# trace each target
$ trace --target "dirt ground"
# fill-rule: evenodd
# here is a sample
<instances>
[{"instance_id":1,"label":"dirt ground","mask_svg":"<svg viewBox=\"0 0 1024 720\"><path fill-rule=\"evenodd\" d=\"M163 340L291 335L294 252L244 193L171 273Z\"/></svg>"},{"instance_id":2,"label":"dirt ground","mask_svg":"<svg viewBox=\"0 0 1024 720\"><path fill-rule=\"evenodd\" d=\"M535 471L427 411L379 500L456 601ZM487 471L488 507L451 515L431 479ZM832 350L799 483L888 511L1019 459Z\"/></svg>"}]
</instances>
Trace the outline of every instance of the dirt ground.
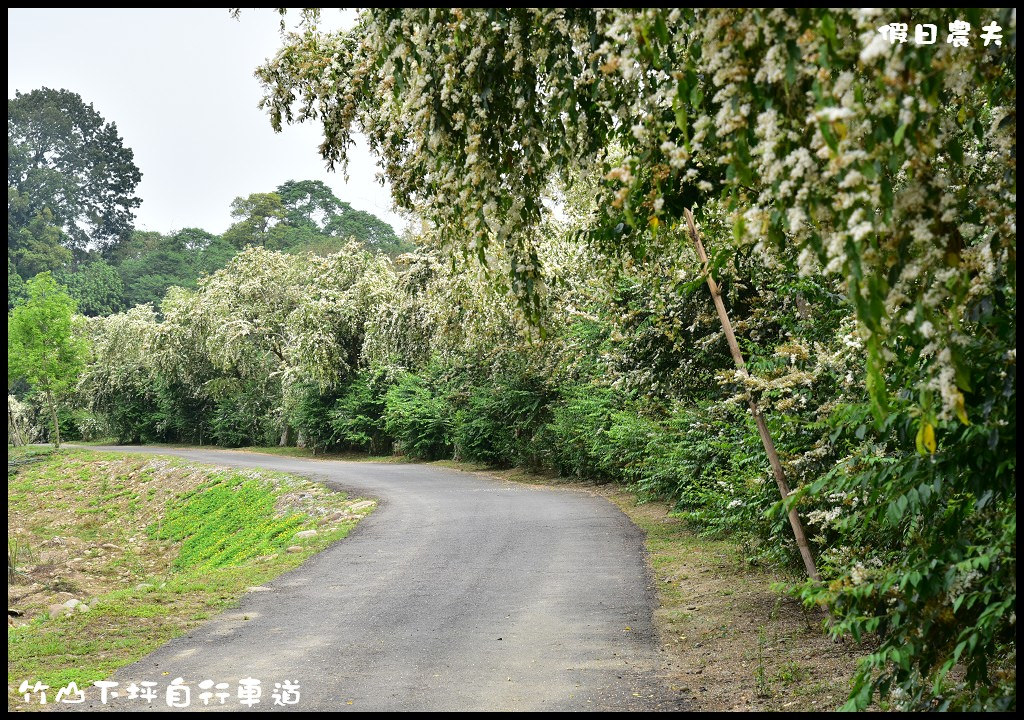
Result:
<instances>
[{"instance_id":1,"label":"dirt ground","mask_svg":"<svg viewBox=\"0 0 1024 720\"><path fill-rule=\"evenodd\" d=\"M835 709L846 701L857 658L868 651L851 643L836 643L824 630L825 613L819 610L806 611L800 603L771 587L793 582L793 577L743 567L729 542L703 540L686 529L681 520L671 517L664 503L637 504L633 495L610 488L599 490L648 531L650 559L662 602L656 617L667 659L666 668L670 678L689 694L700 711L729 710L800 711ZM659 524L667 533L650 532Z\"/></svg>"}]
</instances>

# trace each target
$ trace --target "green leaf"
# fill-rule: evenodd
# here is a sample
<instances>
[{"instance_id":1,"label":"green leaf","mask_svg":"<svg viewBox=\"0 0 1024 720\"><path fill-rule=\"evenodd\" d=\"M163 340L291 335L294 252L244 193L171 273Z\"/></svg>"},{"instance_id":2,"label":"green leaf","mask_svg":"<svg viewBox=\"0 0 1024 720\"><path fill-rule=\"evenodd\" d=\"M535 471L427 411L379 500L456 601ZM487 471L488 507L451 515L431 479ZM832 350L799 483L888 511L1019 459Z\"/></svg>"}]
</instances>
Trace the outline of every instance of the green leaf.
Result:
<instances>
[{"instance_id":1,"label":"green leaf","mask_svg":"<svg viewBox=\"0 0 1024 720\"><path fill-rule=\"evenodd\" d=\"M823 137L830 149L834 152L838 152L838 141L829 124L823 121L819 121L819 129Z\"/></svg>"},{"instance_id":2,"label":"green leaf","mask_svg":"<svg viewBox=\"0 0 1024 720\"><path fill-rule=\"evenodd\" d=\"M893 137L893 142L896 146L902 144L907 127L906 122L897 129Z\"/></svg>"}]
</instances>

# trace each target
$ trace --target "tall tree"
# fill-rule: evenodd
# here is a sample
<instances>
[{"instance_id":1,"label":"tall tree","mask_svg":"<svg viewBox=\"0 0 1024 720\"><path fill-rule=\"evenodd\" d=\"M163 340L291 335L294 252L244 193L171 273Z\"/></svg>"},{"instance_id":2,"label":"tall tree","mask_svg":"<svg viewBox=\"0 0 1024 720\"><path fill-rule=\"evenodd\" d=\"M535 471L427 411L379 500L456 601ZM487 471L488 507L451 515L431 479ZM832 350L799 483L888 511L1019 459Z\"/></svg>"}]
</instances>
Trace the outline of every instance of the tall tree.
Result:
<instances>
[{"instance_id":1,"label":"tall tree","mask_svg":"<svg viewBox=\"0 0 1024 720\"><path fill-rule=\"evenodd\" d=\"M91 246L104 247L131 233L134 217L133 211L142 201L133 194L142 176L135 163L132 150L124 146L114 122L108 122L75 92L44 88L24 94L19 92L8 103L8 137L9 251L24 245L21 231L49 211L49 222L61 232L64 246L80 250Z\"/></svg>"},{"instance_id":2,"label":"tall tree","mask_svg":"<svg viewBox=\"0 0 1024 720\"><path fill-rule=\"evenodd\" d=\"M290 180L278 187L276 191L284 206L288 223L295 227L312 226L319 232L324 232L329 223L347 204L338 199L330 188L321 181L314 180L298 181Z\"/></svg>"},{"instance_id":3,"label":"tall tree","mask_svg":"<svg viewBox=\"0 0 1024 720\"><path fill-rule=\"evenodd\" d=\"M285 213L281 198L277 193L253 193L246 197L236 197L231 204L231 216L237 220L222 236L239 250L250 246L267 247L271 249L280 249Z\"/></svg>"},{"instance_id":4,"label":"tall tree","mask_svg":"<svg viewBox=\"0 0 1024 720\"><path fill-rule=\"evenodd\" d=\"M320 181L287 181L271 193L257 193L234 199L231 209L236 222L224 234L223 239L239 250L252 245L277 250L310 250L320 254L339 252L352 237L369 250L393 256L414 249L413 245L398 237L391 226L371 213L355 209L350 204L339 199L327 185Z\"/></svg>"},{"instance_id":5,"label":"tall tree","mask_svg":"<svg viewBox=\"0 0 1024 720\"><path fill-rule=\"evenodd\" d=\"M198 228L184 228L171 236L171 240L179 247L190 254L196 277L206 274L210 274L225 266L235 253L236 249L228 240Z\"/></svg>"},{"instance_id":6,"label":"tall tree","mask_svg":"<svg viewBox=\"0 0 1024 720\"><path fill-rule=\"evenodd\" d=\"M62 398L73 389L83 365L85 353L85 341L74 332L75 302L53 279L49 273L42 273L27 282L28 299L13 310L8 319L8 353L9 381L24 379L34 391L41 393L50 412L53 428L52 440L56 448L60 448L60 432L57 408Z\"/></svg>"},{"instance_id":7,"label":"tall tree","mask_svg":"<svg viewBox=\"0 0 1024 720\"><path fill-rule=\"evenodd\" d=\"M354 238L371 251L394 256L415 249L415 245L398 237L391 225L371 213L353 208L350 204L336 197L331 189L320 180L289 181L278 187L277 192L285 207L287 224L297 229L308 229L343 242L325 243L334 251L339 250L348 238Z\"/></svg>"}]
</instances>

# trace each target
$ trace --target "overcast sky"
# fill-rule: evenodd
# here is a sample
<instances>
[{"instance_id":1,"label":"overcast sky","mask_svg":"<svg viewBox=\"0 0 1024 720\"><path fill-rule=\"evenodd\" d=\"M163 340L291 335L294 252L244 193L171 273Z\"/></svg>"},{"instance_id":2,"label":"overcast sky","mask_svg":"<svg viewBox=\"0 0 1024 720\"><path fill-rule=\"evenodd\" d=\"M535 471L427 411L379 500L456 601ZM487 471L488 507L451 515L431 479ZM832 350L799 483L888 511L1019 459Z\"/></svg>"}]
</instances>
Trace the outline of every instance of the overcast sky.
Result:
<instances>
[{"instance_id":1,"label":"overcast sky","mask_svg":"<svg viewBox=\"0 0 1024 720\"><path fill-rule=\"evenodd\" d=\"M226 9L149 10L8 9L8 99L44 86L76 92L108 121L115 122L125 145L132 149L143 178L136 192L143 202L137 213L137 228L167 232L185 227L198 227L220 234L231 224L229 205L234 198L256 192L270 192L287 180L320 179L330 186L338 197L391 223L400 233L405 223L391 211L390 192L375 182L377 168L365 144L354 151L347 185L341 173L328 173L317 149L321 139L319 124L290 125L275 135L265 113L256 108L262 92L252 72L281 46L277 14L267 10L244 10L239 21L232 20ZM325 14L326 22L338 28L353 15Z\"/></svg>"}]
</instances>

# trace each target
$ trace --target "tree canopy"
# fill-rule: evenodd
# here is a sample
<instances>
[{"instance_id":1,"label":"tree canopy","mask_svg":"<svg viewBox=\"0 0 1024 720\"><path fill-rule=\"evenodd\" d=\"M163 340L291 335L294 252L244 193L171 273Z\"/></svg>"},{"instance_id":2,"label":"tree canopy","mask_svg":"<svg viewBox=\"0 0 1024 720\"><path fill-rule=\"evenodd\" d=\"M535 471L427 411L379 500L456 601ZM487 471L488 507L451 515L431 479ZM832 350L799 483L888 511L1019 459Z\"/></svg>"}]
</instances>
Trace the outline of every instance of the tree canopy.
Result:
<instances>
[{"instance_id":1,"label":"tree canopy","mask_svg":"<svg viewBox=\"0 0 1024 720\"><path fill-rule=\"evenodd\" d=\"M8 147L9 249L21 250L32 243L23 233L28 229L37 242L44 239L47 246L61 246L76 250L105 247L127 236L133 227L134 210L142 201L133 194L142 176L135 164L132 150L124 146L115 123L108 122L75 92L45 88L17 94L8 101ZM53 231L31 230L33 223L41 223ZM32 267L23 271L29 276L39 269Z\"/></svg>"},{"instance_id":2,"label":"tree canopy","mask_svg":"<svg viewBox=\"0 0 1024 720\"><path fill-rule=\"evenodd\" d=\"M48 273L41 273L26 283L27 299L8 315L8 364L9 384L12 379L24 379L33 390L43 395L49 408L53 425L51 439L59 449L60 443L60 430L57 412L57 403L74 389L85 360L85 341L75 331L75 303Z\"/></svg>"},{"instance_id":3,"label":"tree canopy","mask_svg":"<svg viewBox=\"0 0 1024 720\"><path fill-rule=\"evenodd\" d=\"M397 237L391 226L371 213L354 209L350 204L339 199L322 181L287 181L271 193L254 193L246 197L237 197L232 204L232 215L237 221L224 235L224 239L239 249L252 245L273 249L294 251L307 250L330 253L339 250L352 237L374 252L395 255L411 250L413 246Z\"/></svg>"},{"instance_id":4,"label":"tree canopy","mask_svg":"<svg viewBox=\"0 0 1024 720\"><path fill-rule=\"evenodd\" d=\"M766 516L804 506L830 583L805 585L801 597L830 606L835 634L879 634L879 647L861 663L848 707L865 708L875 695L902 707L1006 708L1016 697L991 671L993 659L1014 658L1015 452L1005 433L1015 427L1016 17L1012 9L957 8L955 21L974 35L964 41L898 42L889 23L953 29L947 9L678 8L674 9L376 8L364 10L350 31L323 32L312 13L258 72L272 126L312 120L323 127L322 155L331 166L346 164L355 133L363 133L380 160L398 206L423 217L425 240L447 257L469 255L491 270L493 285L510 288L531 322L544 321L566 269L545 252L549 204L569 205L575 239L621 279L606 301L631 323L614 329L634 348L621 361L649 382L682 381L657 423L690 437L668 452L639 438L659 436L648 415L631 416L612 399L634 374L619 370L609 385L564 395L542 431L566 441L547 456L557 467L592 476L635 473L641 484L681 472L680 504L694 502L702 516L736 516L743 493L715 511L700 490L709 471L694 453L717 442L706 434L728 411L689 415L700 375L711 370L733 403L753 397L782 415L774 423L797 487ZM740 310L741 340L752 359L745 371L717 368L693 300L702 273L711 273ZM442 437L461 421L434 404L444 373L435 383L405 380L387 400L421 409L388 426L396 433ZM513 424L520 418L490 389L459 401L467 440L482 445L480 412ZM684 219L692 209L711 246L707 268L689 252ZM498 383L543 406L543 391L505 376ZM749 435L719 427L736 460ZM949 691L957 665L965 667L963 684ZM634 458L627 470L615 469L617 457ZM658 393L637 388L637 395L653 402ZM578 367L564 354L558 368Z\"/></svg>"},{"instance_id":5,"label":"tree canopy","mask_svg":"<svg viewBox=\"0 0 1024 720\"><path fill-rule=\"evenodd\" d=\"M888 399L883 370L905 338L912 338L925 370L916 381L929 423L955 414L965 420L969 370L958 349L966 343L957 320L974 297L996 284L1015 281L1014 45L888 44L878 30L882 11L718 9L373 9L349 32L325 33L307 22L259 72L272 124L317 119L324 128L323 155L331 165L346 162L354 131L363 131L381 158L398 206L418 211L432 222L439 241L485 259L491 243L506 247L511 288L534 310L541 279L534 243L549 179L577 168L600 169L602 198L588 227L616 255L641 258L653 242L680 242L673 231L686 208L723 204L732 230L730 251L757 252L768 262L788 262L805 274L823 271L841 276L868 336L868 384L880 415ZM944 11L916 11L912 20L944 26ZM1016 17L1008 10L992 14L1001 28L1013 33ZM962 13L973 28L988 20L978 8Z\"/></svg>"}]
</instances>

